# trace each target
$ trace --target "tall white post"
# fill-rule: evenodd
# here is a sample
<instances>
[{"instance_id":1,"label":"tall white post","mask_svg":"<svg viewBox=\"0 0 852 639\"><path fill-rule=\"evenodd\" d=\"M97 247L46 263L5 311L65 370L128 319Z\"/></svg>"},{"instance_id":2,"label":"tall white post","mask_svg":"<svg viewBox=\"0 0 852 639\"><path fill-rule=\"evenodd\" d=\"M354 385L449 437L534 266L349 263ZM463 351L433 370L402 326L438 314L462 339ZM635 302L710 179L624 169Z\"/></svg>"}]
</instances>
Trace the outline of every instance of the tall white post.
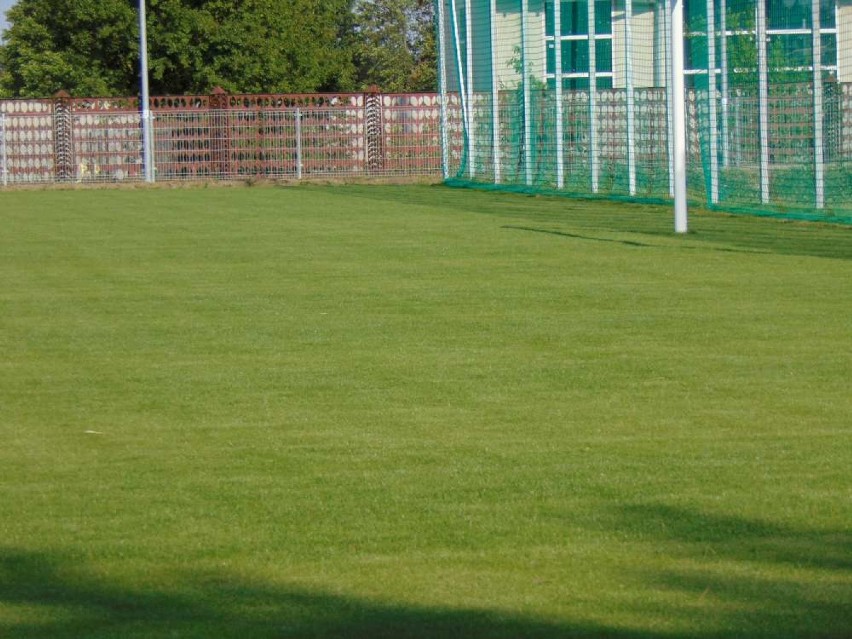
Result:
<instances>
[{"instance_id":1,"label":"tall white post","mask_svg":"<svg viewBox=\"0 0 852 639\"><path fill-rule=\"evenodd\" d=\"M525 185L532 185L532 127L530 74L528 61L530 41L528 30L528 0L521 0L521 59L522 69L524 124L524 153Z\"/></svg>"},{"instance_id":2,"label":"tall white post","mask_svg":"<svg viewBox=\"0 0 852 639\"><path fill-rule=\"evenodd\" d=\"M812 0L812 44L813 66L814 116L814 121L815 205L817 209L823 209L825 205L824 128L822 64L821 29L820 0Z\"/></svg>"},{"instance_id":3,"label":"tall white post","mask_svg":"<svg viewBox=\"0 0 852 639\"><path fill-rule=\"evenodd\" d=\"M761 202L767 205L770 201L770 175L769 148L768 75L767 37L766 18L765 0L757 0L756 5L756 30L758 65L758 107L759 129L760 169L760 186Z\"/></svg>"},{"instance_id":4,"label":"tall white post","mask_svg":"<svg viewBox=\"0 0 852 639\"><path fill-rule=\"evenodd\" d=\"M686 151L686 124L684 64L683 4L683 0L671 0L671 75L672 97L672 125L674 187L675 233L686 233L688 229L687 210Z\"/></svg>"},{"instance_id":5,"label":"tall white post","mask_svg":"<svg viewBox=\"0 0 852 639\"><path fill-rule=\"evenodd\" d=\"M439 65L438 75L440 102L441 136L442 158L442 175L445 180L449 178L449 142L448 133L447 82L446 76L447 68L445 22L445 0L438 0L437 5L437 41Z\"/></svg>"},{"instance_id":6,"label":"tall white post","mask_svg":"<svg viewBox=\"0 0 852 639\"><path fill-rule=\"evenodd\" d=\"M635 97L634 93L632 24L633 18L633 5L632 0L625 0L624 26L625 30L625 78L627 121L627 157L629 192L631 196L636 194L636 169L635 146Z\"/></svg>"},{"instance_id":7,"label":"tall white post","mask_svg":"<svg viewBox=\"0 0 852 639\"><path fill-rule=\"evenodd\" d=\"M727 26L727 0L720 0L720 30L721 34L720 45L721 105L722 109L721 124L722 148L722 162L723 166L727 167L729 163L730 148L729 133L729 90L728 67Z\"/></svg>"},{"instance_id":8,"label":"tall white post","mask_svg":"<svg viewBox=\"0 0 852 639\"><path fill-rule=\"evenodd\" d=\"M588 0L587 4L589 61L589 121L590 133L589 156L591 179L591 189L593 193L597 193L599 189L599 141L597 115L597 89L596 66L595 13L595 0Z\"/></svg>"},{"instance_id":9,"label":"tall white post","mask_svg":"<svg viewBox=\"0 0 852 639\"><path fill-rule=\"evenodd\" d=\"M564 186L565 167L564 162L564 134L562 56L561 23L561 0L553 1L554 49L555 66L554 70L556 122L556 156L557 188L561 190Z\"/></svg>"},{"instance_id":10,"label":"tall white post","mask_svg":"<svg viewBox=\"0 0 852 639\"><path fill-rule=\"evenodd\" d=\"M2 183L4 187L8 185L8 163L7 140L6 117L6 113L0 113L0 174L2 174Z\"/></svg>"},{"instance_id":11,"label":"tall white post","mask_svg":"<svg viewBox=\"0 0 852 639\"><path fill-rule=\"evenodd\" d=\"M303 157L302 134L302 116L300 108L297 107L295 113L295 124L296 146L296 174L297 180L301 180L303 173Z\"/></svg>"},{"instance_id":12,"label":"tall white post","mask_svg":"<svg viewBox=\"0 0 852 639\"><path fill-rule=\"evenodd\" d=\"M139 25L140 71L143 147L143 162L145 181L150 183L155 181L153 149L152 120L150 108L148 61L147 44L146 9L145 0L139 0Z\"/></svg>"},{"instance_id":13,"label":"tall white post","mask_svg":"<svg viewBox=\"0 0 852 639\"><path fill-rule=\"evenodd\" d=\"M491 82L492 104L491 116L492 122L492 160L495 185L502 182L502 174L500 140L500 114L499 93L498 50L497 7L496 0L490 0L490 7L491 69L492 84Z\"/></svg>"},{"instance_id":14,"label":"tall white post","mask_svg":"<svg viewBox=\"0 0 852 639\"><path fill-rule=\"evenodd\" d=\"M474 69L473 46L473 34L471 0L465 0L465 56L466 63L468 110L469 162L468 168L470 177L473 178L476 173L476 156L477 152L476 145L474 103Z\"/></svg>"},{"instance_id":15,"label":"tall white post","mask_svg":"<svg viewBox=\"0 0 852 639\"><path fill-rule=\"evenodd\" d=\"M710 186L710 200L712 204L719 204L719 146L716 71L716 40L714 0L706 0L706 15L707 25L706 32L708 51L708 71L709 133Z\"/></svg>"}]
</instances>

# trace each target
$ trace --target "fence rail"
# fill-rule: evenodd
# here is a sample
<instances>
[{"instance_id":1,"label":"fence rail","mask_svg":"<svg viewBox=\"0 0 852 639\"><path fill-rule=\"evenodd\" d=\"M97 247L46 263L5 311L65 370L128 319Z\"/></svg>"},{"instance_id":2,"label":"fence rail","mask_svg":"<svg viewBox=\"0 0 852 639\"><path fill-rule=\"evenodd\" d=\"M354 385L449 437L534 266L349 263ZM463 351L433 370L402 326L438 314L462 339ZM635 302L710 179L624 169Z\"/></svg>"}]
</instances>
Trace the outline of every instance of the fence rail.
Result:
<instances>
[{"instance_id":1,"label":"fence rail","mask_svg":"<svg viewBox=\"0 0 852 639\"><path fill-rule=\"evenodd\" d=\"M159 181L214 179L333 177L441 176L441 110L437 94L365 94L238 96L218 93L210 96L187 96L152 98L155 179ZM115 182L143 180L142 151L142 123L137 100L131 98L86 100L58 97L52 100L0 100L0 171L4 185L63 182Z\"/></svg>"},{"instance_id":2,"label":"fence rail","mask_svg":"<svg viewBox=\"0 0 852 639\"><path fill-rule=\"evenodd\" d=\"M397 177L442 175L442 110L438 94L389 94L230 95L219 92L206 96L152 97L155 178L159 181L226 180L255 178L296 179L315 177ZM61 96L47 100L0 100L0 185L144 181L142 158L142 122L136 98L73 99ZM527 142L524 131L516 127L518 105L513 94L501 92L499 105L501 128L497 133L500 149L493 149L494 132L476 127L477 147L467 149L459 96L450 93L445 110L447 171L452 175L466 162L480 180L494 178L493 157L498 154L503 179L520 179L528 144L538 183L553 181L554 130L540 126ZM624 89L606 89L597 91L598 156L589 158L589 92L565 90L562 103L566 185L581 190L588 177L583 169L595 160L601 180L617 182L617 172L626 162ZM644 123L635 156L647 193L666 194L669 188L669 170L666 97L663 89L643 89L636 92L636 118ZM773 96L772 109L785 117L774 118L771 133L778 141L770 161L778 170L806 161L813 155L807 116L812 95L799 91ZM754 96L734 94L727 105L730 116L723 148L726 167L751 167L758 162L755 131L757 118ZM852 84L838 84L826 104L825 161L847 167L852 158ZM693 188L702 188L699 96L691 90L688 101L688 152L695 175L690 177ZM474 95L474 110L491 113L490 95ZM556 107L545 96L537 108L543 117Z\"/></svg>"}]
</instances>

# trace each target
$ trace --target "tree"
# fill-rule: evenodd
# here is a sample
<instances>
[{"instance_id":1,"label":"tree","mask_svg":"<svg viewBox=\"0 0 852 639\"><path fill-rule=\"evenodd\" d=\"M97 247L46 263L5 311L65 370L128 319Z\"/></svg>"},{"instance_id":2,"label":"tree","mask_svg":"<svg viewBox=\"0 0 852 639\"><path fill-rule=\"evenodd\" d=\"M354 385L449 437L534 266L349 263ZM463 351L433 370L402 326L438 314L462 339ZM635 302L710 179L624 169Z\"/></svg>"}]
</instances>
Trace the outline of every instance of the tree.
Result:
<instances>
[{"instance_id":1,"label":"tree","mask_svg":"<svg viewBox=\"0 0 852 639\"><path fill-rule=\"evenodd\" d=\"M0 63L5 71L0 89L11 96L41 96L50 95L61 89L72 89L77 94L100 95L129 90L135 79L134 39L136 31L134 26L135 12L127 0L20 0L6 13L10 26L6 34L6 42L0 50Z\"/></svg>"},{"instance_id":2,"label":"tree","mask_svg":"<svg viewBox=\"0 0 852 639\"><path fill-rule=\"evenodd\" d=\"M363 86L373 84L388 92L434 91L437 83L435 38L433 26L433 0L356 0L353 19L353 52L359 83Z\"/></svg>"},{"instance_id":3,"label":"tree","mask_svg":"<svg viewBox=\"0 0 852 639\"><path fill-rule=\"evenodd\" d=\"M151 59L150 63L152 90L162 93L207 92L218 85L229 91L245 93L304 92L351 89L354 76L354 70L342 26L349 15L349 0L245 0L238 4L231 0L153 0L152 24L149 31Z\"/></svg>"},{"instance_id":4,"label":"tree","mask_svg":"<svg viewBox=\"0 0 852 639\"><path fill-rule=\"evenodd\" d=\"M247 0L148 0L148 39L152 94L207 93L218 85L232 92L305 92L353 89L355 71L344 26L349 18L351 0ZM0 48L0 64L7 72L0 79L0 89L13 96L46 96L64 88L73 95L124 95L138 92L138 0L21 0L7 13L10 24L5 45Z\"/></svg>"}]
</instances>

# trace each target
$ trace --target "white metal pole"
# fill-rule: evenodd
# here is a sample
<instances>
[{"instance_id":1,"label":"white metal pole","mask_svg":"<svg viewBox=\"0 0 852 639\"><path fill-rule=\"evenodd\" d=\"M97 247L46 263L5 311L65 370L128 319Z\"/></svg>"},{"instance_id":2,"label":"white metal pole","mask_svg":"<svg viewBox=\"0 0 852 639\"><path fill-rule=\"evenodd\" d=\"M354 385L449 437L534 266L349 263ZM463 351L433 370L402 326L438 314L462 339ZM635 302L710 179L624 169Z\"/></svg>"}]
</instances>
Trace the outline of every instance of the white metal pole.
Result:
<instances>
[{"instance_id":1,"label":"white metal pole","mask_svg":"<svg viewBox=\"0 0 852 639\"><path fill-rule=\"evenodd\" d=\"M524 124L524 153L525 185L532 185L532 143L531 139L532 131L531 94L529 66L527 58L529 51L528 16L528 0L521 0L521 59L522 69Z\"/></svg>"},{"instance_id":2,"label":"white metal pole","mask_svg":"<svg viewBox=\"0 0 852 639\"><path fill-rule=\"evenodd\" d=\"M766 16L766 9L764 0L757 0L756 5L756 30L758 65L758 107L759 129L760 169L760 188L761 200L762 204L768 204L770 200L769 125L768 102L768 66Z\"/></svg>"},{"instance_id":3,"label":"white metal pole","mask_svg":"<svg viewBox=\"0 0 852 639\"><path fill-rule=\"evenodd\" d=\"M671 60L672 114L673 128L671 136L673 141L674 196L675 218L675 233L686 233L688 229L687 210L686 151L686 123L684 65L683 5L683 0L672 0L671 11Z\"/></svg>"},{"instance_id":4,"label":"white metal pole","mask_svg":"<svg viewBox=\"0 0 852 639\"><path fill-rule=\"evenodd\" d=\"M710 199L712 204L719 204L719 159L718 147L719 147L717 94L716 77L716 40L714 0L706 0L706 13L707 25L706 32L708 51L708 80L709 126L710 191Z\"/></svg>"},{"instance_id":5,"label":"white metal pole","mask_svg":"<svg viewBox=\"0 0 852 639\"><path fill-rule=\"evenodd\" d=\"M145 181L150 183L155 181L154 173L153 141L150 105L147 43L146 10L145 0L139 0L139 6L140 72L143 142L143 162Z\"/></svg>"},{"instance_id":6,"label":"white metal pole","mask_svg":"<svg viewBox=\"0 0 852 639\"><path fill-rule=\"evenodd\" d=\"M0 113L0 173L2 173L2 182L5 188L8 184L8 163L7 140L6 117L6 113Z\"/></svg>"},{"instance_id":7,"label":"white metal pole","mask_svg":"<svg viewBox=\"0 0 852 639\"><path fill-rule=\"evenodd\" d=\"M727 0L720 0L720 34L721 32L720 45L721 104L722 110L721 122L722 150L722 162L723 166L727 167L729 163L730 148L729 147L729 89L728 66L728 54L727 39L728 35L727 26Z\"/></svg>"},{"instance_id":8,"label":"white metal pole","mask_svg":"<svg viewBox=\"0 0 852 639\"><path fill-rule=\"evenodd\" d=\"M815 205L817 209L825 208L824 139L823 88L822 69L821 25L820 8L820 0L812 0L812 36L814 111L814 119Z\"/></svg>"},{"instance_id":9,"label":"white metal pole","mask_svg":"<svg viewBox=\"0 0 852 639\"><path fill-rule=\"evenodd\" d=\"M300 108L297 107L295 113L295 124L296 146L296 174L297 180L301 180L303 175L303 168L302 123L302 114Z\"/></svg>"},{"instance_id":10,"label":"white metal pole","mask_svg":"<svg viewBox=\"0 0 852 639\"><path fill-rule=\"evenodd\" d=\"M554 47L555 68L554 68L556 123L556 154L557 188L561 190L564 186L565 167L564 162L564 134L562 57L561 22L561 0L553 1Z\"/></svg>"},{"instance_id":11,"label":"white metal pole","mask_svg":"<svg viewBox=\"0 0 852 639\"><path fill-rule=\"evenodd\" d=\"M668 8L663 0L657 0L654 5L654 87L662 87L666 86L666 82L668 63L666 58L667 48L665 44L669 34L668 23L666 17L668 13Z\"/></svg>"},{"instance_id":12,"label":"white metal pole","mask_svg":"<svg viewBox=\"0 0 852 639\"><path fill-rule=\"evenodd\" d=\"M468 132L469 140L469 155L470 159L468 168L470 177L473 178L476 173L476 155L477 151L476 146L474 105L475 101L474 94L474 70L473 47L473 34L471 0L465 0L465 45L467 84L468 110L468 120L469 128Z\"/></svg>"},{"instance_id":13,"label":"white metal pole","mask_svg":"<svg viewBox=\"0 0 852 639\"><path fill-rule=\"evenodd\" d=\"M496 0L490 0L490 29L491 45L490 49L491 59L491 70L492 82L491 86L492 98L492 157L494 180L495 184L502 182L500 138L500 125L499 83L498 62L498 51L497 6Z\"/></svg>"},{"instance_id":14,"label":"white metal pole","mask_svg":"<svg viewBox=\"0 0 852 639\"><path fill-rule=\"evenodd\" d=\"M627 159L629 180L629 192L631 196L636 194L636 170L635 147L635 110L633 53L632 30L633 8L632 0L625 0L624 24L625 30L625 79L627 118Z\"/></svg>"},{"instance_id":15,"label":"white metal pole","mask_svg":"<svg viewBox=\"0 0 852 639\"><path fill-rule=\"evenodd\" d=\"M843 57L846 55L847 47L851 45L846 40L844 36L843 21L841 15L841 2L835 1L834 13L836 30L835 39L835 46L836 52L835 63L837 70L837 74L838 80L841 76L841 65L843 62Z\"/></svg>"},{"instance_id":16,"label":"white metal pole","mask_svg":"<svg viewBox=\"0 0 852 639\"><path fill-rule=\"evenodd\" d=\"M599 189L599 149L597 111L596 51L595 32L595 0L589 0L587 4L589 63L589 119L590 133L589 156L591 179L591 189L593 193L597 193Z\"/></svg>"},{"instance_id":17,"label":"white metal pole","mask_svg":"<svg viewBox=\"0 0 852 639\"><path fill-rule=\"evenodd\" d=\"M449 178L449 149L447 95L447 81L446 77L447 69L445 25L445 0L439 0L437 4L437 38L439 65L438 82L439 80L441 130L441 157L442 175L445 180Z\"/></svg>"},{"instance_id":18,"label":"white metal pole","mask_svg":"<svg viewBox=\"0 0 852 639\"><path fill-rule=\"evenodd\" d=\"M669 180L669 195L674 198L675 193L674 128L674 93L672 67L673 62L672 57L672 10L669 0L659 0L659 4L663 7L662 11L665 28L664 38L666 46L666 56L665 61L667 122L668 126L667 137Z\"/></svg>"}]
</instances>

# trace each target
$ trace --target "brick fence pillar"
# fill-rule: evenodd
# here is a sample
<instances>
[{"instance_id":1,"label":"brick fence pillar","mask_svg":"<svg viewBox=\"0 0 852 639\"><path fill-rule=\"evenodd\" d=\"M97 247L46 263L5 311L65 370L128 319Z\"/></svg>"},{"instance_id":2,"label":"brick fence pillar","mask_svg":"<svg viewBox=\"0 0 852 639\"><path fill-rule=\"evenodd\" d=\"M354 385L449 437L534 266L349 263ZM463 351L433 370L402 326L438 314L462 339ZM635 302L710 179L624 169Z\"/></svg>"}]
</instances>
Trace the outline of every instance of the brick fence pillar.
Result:
<instances>
[{"instance_id":1,"label":"brick fence pillar","mask_svg":"<svg viewBox=\"0 0 852 639\"><path fill-rule=\"evenodd\" d=\"M369 173L376 173L384 170L384 158L382 96L378 87L374 85L368 88L364 95L365 119L365 135L367 167Z\"/></svg>"},{"instance_id":2,"label":"brick fence pillar","mask_svg":"<svg viewBox=\"0 0 852 639\"><path fill-rule=\"evenodd\" d=\"M54 151L54 177L57 182L68 182L73 180L75 175L73 132L73 116L72 99L66 91L60 91L55 94L53 99L54 121L53 131Z\"/></svg>"}]
</instances>

